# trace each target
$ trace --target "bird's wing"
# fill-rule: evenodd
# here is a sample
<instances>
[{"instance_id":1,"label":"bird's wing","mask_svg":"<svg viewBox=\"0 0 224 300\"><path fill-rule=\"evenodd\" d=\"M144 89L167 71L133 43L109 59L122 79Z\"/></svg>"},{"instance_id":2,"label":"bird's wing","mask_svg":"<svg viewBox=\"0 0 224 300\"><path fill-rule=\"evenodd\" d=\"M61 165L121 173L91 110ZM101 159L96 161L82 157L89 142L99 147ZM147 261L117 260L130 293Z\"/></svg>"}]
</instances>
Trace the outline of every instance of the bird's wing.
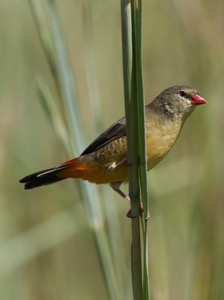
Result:
<instances>
[{"instance_id":1,"label":"bird's wing","mask_svg":"<svg viewBox=\"0 0 224 300\"><path fill-rule=\"evenodd\" d=\"M114 140L118 139L126 135L126 122L125 118L123 118L119 120L111 126L101 134L83 151L81 155L86 155L92 153L108 144Z\"/></svg>"}]
</instances>

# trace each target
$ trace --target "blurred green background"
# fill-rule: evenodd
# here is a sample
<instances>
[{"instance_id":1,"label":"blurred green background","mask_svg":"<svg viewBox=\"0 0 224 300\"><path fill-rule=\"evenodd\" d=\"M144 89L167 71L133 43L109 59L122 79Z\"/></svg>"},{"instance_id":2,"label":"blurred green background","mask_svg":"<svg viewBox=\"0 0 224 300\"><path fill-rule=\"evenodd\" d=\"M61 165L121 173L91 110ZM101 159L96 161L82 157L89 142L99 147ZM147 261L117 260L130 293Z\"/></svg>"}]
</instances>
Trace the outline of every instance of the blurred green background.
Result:
<instances>
[{"instance_id":1,"label":"blurred green background","mask_svg":"<svg viewBox=\"0 0 224 300\"><path fill-rule=\"evenodd\" d=\"M150 284L153 300L224 299L224 238L223 133L224 127L223 110L224 46L224 1L160 1L144 1L143 38L143 65L146 102L150 101L165 88L177 84L186 84L197 88L208 101L207 105L198 107L187 123L176 145L167 158L154 170L148 174L151 217L149 223ZM18 180L29 173L56 165L69 158L62 144L57 138L43 110L36 91L36 78L41 78L49 87L53 87L51 75L37 32L28 1L0 0L0 7L0 138L0 182L0 299L34 300L85 299L109 299L95 247L95 242L87 221L85 209L73 181L69 180L46 188L24 191ZM80 116L87 145L102 130L124 115L120 15L120 1L65 0L56 2L59 16L68 51L80 106ZM130 252L130 220L125 216L128 210L127 204L107 187L99 187L104 215L104 226L108 236L112 236L110 223L117 222L122 243L109 245L123 262L123 266L114 258L119 285L118 289L126 290L126 300L131 298ZM90 192L93 186L88 184Z\"/></svg>"}]
</instances>

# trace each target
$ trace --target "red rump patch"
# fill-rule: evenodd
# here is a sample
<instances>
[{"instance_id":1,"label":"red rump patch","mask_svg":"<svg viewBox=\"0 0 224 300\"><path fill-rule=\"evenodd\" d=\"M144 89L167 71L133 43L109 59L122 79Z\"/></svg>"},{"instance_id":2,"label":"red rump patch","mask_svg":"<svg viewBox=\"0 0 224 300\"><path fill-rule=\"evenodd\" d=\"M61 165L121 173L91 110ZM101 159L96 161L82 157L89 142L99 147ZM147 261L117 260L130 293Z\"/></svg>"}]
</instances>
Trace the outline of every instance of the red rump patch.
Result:
<instances>
[{"instance_id":1,"label":"red rump patch","mask_svg":"<svg viewBox=\"0 0 224 300\"><path fill-rule=\"evenodd\" d=\"M74 165L77 160L77 158L74 158L74 159L67 161L61 164L61 166L68 165Z\"/></svg>"}]
</instances>

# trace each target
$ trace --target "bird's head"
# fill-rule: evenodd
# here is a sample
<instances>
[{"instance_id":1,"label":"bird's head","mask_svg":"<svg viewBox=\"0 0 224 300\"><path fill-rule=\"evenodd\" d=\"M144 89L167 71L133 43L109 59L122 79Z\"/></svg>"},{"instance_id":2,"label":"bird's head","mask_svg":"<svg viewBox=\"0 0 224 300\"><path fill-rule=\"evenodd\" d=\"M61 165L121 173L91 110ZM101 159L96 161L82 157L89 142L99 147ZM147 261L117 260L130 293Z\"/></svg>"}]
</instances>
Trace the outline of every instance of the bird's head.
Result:
<instances>
[{"instance_id":1,"label":"bird's head","mask_svg":"<svg viewBox=\"0 0 224 300\"><path fill-rule=\"evenodd\" d=\"M186 86L173 86L163 91L151 104L160 112L172 119L183 121L189 116L197 105L206 104L207 102L199 93L196 89Z\"/></svg>"}]
</instances>

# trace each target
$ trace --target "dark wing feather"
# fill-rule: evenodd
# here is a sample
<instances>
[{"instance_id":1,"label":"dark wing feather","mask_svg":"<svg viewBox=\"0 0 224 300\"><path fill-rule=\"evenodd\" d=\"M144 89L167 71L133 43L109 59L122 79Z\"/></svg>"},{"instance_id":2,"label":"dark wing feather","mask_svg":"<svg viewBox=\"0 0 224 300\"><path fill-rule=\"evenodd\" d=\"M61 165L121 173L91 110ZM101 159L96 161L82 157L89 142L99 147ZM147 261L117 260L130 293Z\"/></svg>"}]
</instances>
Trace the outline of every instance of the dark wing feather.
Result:
<instances>
[{"instance_id":1,"label":"dark wing feather","mask_svg":"<svg viewBox=\"0 0 224 300\"><path fill-rule=\"evenodd\" d=\"M123 118L119 120L111 126L100 135L83 151L81 155L86 155L96 151L110 143L112 141L120 138L126 135L126 122L125 118Z\"/></svg>"}]
</instances>

